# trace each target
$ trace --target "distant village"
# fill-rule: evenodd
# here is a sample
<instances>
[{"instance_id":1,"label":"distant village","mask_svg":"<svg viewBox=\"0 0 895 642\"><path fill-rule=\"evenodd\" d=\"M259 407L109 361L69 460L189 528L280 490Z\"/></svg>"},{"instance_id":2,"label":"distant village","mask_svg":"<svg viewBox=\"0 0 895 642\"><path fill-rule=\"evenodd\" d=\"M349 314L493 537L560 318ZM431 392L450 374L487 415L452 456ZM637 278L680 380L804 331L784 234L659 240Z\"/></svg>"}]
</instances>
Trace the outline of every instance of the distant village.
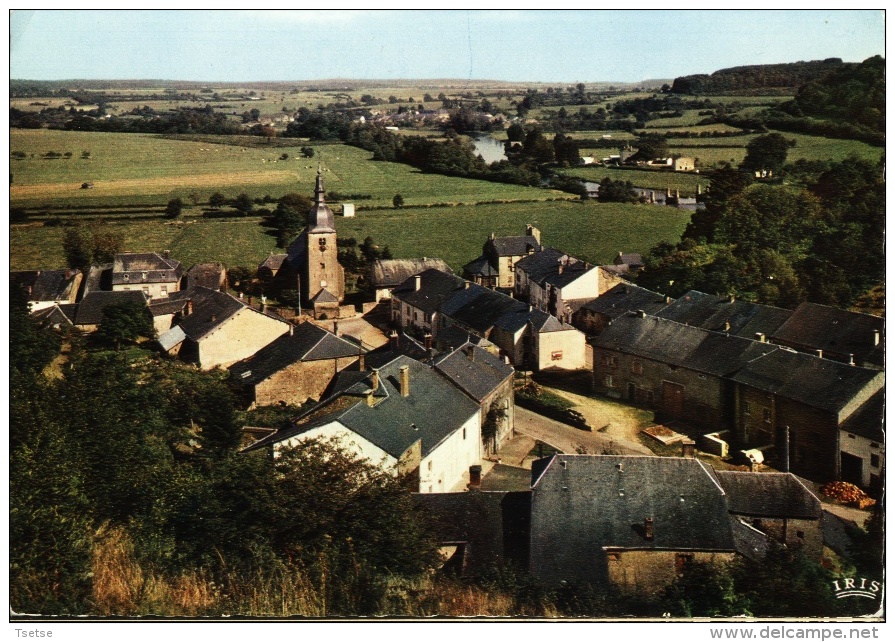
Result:
<instances>
[{"instance_id":1,"label":"distant village","mask_svg":"<svg viewBox=\"0 0 895 642\"><path fill-rule=\"evenodd\" d=\"M27 290L32 317L48 326L90 333L100 329L107 307L129 301L146 307L153 317L158 351L201 370L225 369L245 408L302 405L303 411L280 430L246 425L243 452L277 452L306 439L335 438L346 448L397 475L409 475L416 503L436 516L444 561L465 573L498 561L518 562L547 587L585 581L653 594L670 584L687 562L761 558L774 542L796 548L820 563L825 542L824 512L815 490L828 481L846 481L873 493L883 480L884 319L807 302L792 311L691 290L676 300L633 284L643 259L621 247L611 265L593 265L556 248L532 224L521 228L518 236L489 236L458 276L439 258L378 259L369 267L370 301L347 305L344 268L339 264L336 226L320 172L305 227L283 254L270 255L258 268L256 278L268 287L297 290L301 311L269 307L266 298L230 294L225 265L213 263L185 267L161 247L117 255L112 263L78 269L12 272L12 282ZM657 426L652 435L666 457L620 448L594 452L559 452L522 467L515 452L518 388L538 373L588 373L594 395L654 412ZM580 432L598 430L571 415L560 420ZM673 170L689 171L688 159L675 159Z\"/></svg>"}]
</instances>

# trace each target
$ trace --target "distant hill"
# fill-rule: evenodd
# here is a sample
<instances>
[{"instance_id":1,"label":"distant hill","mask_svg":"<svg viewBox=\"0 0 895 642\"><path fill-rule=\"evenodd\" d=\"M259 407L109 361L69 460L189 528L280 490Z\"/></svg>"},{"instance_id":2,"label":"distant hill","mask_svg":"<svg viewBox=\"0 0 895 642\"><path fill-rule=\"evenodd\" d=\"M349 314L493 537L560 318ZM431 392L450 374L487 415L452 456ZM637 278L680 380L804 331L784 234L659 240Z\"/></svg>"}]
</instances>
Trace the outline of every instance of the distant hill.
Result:
<instances>
[{"instance_id":1,"label":"distant hill","mask_svg":"<svg viewBox=\"0 0 895 642\"><path fill-rule=\"evenodd\" d=\"M740 66L720 70L710 74L701 74L678 77L673 81L672 92L686 94L712 94L734 92L747 92L758 89L773 89L788 88L794 91L802 85L820 78L833 71L840 69L846 64L840 58L832 58L820 61L762 65Z\"/></svg>"}]
</instances>

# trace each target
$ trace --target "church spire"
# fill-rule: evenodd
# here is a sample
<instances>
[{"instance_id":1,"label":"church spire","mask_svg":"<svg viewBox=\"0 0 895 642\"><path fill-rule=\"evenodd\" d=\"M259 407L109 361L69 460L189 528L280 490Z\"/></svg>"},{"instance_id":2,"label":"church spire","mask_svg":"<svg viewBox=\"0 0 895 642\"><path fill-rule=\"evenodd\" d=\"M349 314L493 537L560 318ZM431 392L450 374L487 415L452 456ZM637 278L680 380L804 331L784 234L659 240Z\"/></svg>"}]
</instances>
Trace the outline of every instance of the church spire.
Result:
<instances>
[{"instance_id":1,"label":"church spire","mask_svg":"<svg viewBox=\"0 0 895 642\"><path fill-rule=\"evenodd\" d=\"M325 201L325 191L323 183L323 173L322 168L318 165L318 170L315 189L315 200L314 205L308 213L307 221L309 232L335 232L335 228L333 212L327 205Z\"/></svg>"}]
</instances>

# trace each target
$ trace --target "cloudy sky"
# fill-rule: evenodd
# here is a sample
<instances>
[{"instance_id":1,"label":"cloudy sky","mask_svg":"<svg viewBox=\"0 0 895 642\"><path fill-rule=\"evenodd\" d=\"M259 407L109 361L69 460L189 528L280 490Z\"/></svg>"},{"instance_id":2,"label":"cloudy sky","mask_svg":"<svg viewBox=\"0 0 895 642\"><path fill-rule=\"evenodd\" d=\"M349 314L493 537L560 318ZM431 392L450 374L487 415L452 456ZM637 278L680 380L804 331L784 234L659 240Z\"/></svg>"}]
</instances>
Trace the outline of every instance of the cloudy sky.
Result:
<instances>
[{"instance_id":1,"label":"cloudy sky","mask_svg":"<svg viewBox=\"0 0 895 642\"><path fill-rule=\"evenodd\" d=\"M729 66L789 62L837 57L853 63L885 52L885 17L880 10L719 11L715 10L463 10L195 11L64 10L14 11L10 19L10 77L16 79L153 79L215 81L309 80L333 78L384 79L454 78L554 82L637 81L712 72Z\"/></svg>"}]
</instances>

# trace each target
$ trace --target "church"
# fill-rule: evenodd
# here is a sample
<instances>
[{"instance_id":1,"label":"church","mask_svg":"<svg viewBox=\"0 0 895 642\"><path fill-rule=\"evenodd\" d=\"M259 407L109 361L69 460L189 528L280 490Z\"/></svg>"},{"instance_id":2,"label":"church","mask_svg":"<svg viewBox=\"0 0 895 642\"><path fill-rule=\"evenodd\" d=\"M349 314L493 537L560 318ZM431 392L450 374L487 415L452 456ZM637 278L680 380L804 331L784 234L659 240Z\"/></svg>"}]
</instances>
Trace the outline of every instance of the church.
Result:
<instances>
[{"instance_id":1,"label":"church","mask_svg":"<svg viewBox=\"0 0 895 642\"><path fill-rule=\"evenodd\" d=\"M332 209L326 204L322 170L318 169L313 207L309 210L305 228L288 248L284 268L289 280L297 288L302 307L313 308L315 318L336 318L339 314L339 307L344 298L345 290L344 268L338 262L337 236Z\"/></svg>"}]
</instances>

